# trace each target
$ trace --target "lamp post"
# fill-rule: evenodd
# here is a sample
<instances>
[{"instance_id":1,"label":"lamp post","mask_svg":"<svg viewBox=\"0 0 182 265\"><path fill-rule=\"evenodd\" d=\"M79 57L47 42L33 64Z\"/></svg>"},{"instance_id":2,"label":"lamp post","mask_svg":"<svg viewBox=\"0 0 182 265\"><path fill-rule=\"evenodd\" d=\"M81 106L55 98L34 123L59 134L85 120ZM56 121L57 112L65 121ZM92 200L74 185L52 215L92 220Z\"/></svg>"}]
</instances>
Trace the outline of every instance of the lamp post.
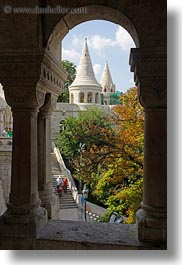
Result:
<instances>
[{"instance_id":1,"label":"lamp post","mask_svg":"<svg viewBox=\"0 0 182 265\"><path fill-rule=\"evenodd\" d=\"M84 187L82 191L82 192L84 199L84 206L85 210L84 208L85 217L85 221L87 221L86 214L86 200L88 197L89 190L87 188L85 184Z\"/></svg>"}]
</instances>

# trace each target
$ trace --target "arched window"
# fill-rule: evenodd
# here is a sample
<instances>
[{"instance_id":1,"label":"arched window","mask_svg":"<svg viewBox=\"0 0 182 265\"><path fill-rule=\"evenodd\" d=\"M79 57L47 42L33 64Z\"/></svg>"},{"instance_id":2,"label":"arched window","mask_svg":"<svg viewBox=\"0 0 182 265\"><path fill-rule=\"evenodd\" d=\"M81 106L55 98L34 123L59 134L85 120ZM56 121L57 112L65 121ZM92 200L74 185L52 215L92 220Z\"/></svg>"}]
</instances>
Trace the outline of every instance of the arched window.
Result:
<instances>
[{"instance_id":1,"label":"arched window","mask_svg":"<svg viewBox=\"0 0 182 265\"><path fill-rule=\"evenodd\" d=\"M84 103L84 93L82 92L80 92L79 97L79 103Z\"/></svg>"},{"instance_id":2,"label":"arched window","mask_svg":"<svg viewBox=\"0 0 182 265\"><path fill-rule=\"evenodd\" d=\"M87 103L92 103L92 94L93 93L89 92L87 98Z\"/></svg>"},{"instance_id":3,"label":"arched window","mask_svg":"<svg viewBox=\"0 0 182 265\"><path fill-rule=\"evenodd\" d=\"M65 123L64 125L65 120L61 120L59 124L59 128L60 134L65 128Z\"/></svg>"}]
</instances>

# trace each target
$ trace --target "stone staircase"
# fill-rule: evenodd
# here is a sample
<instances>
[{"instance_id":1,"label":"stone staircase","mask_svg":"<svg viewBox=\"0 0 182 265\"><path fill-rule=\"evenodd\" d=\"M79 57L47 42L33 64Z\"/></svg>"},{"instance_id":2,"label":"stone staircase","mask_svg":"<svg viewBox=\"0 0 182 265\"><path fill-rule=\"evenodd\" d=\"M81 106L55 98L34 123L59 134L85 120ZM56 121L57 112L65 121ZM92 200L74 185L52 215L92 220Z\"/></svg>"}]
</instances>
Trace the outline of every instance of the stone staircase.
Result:
<instances>
[{"instance_id":1,"label":"stone staircase","mask_svg":"<svg viewBox=\"0 0 182 265\"><path fill-rule=\"evenodd\" d=\"M64 209L77 208L77 206L72 196L72 194L70 189L68 185L67 186L67 192L62 191L62 196L59 196L58 192L57 194L56 182L56 178L59 176L57 175L52 175L52 185L55 192L60 198L60 209Z\"/></svg>"},{"instance_id":2,"label":"stone staircase","mask_svg":"<svg viewBox=\"0 0 182 265\"><path fill-rule=\"evenodd\" d=\"M63 179L64 177L64 176L61 171L55 155L53 153L52 155L52 185L54 190L56 194L60 197L60 209L64 209L77 208L77 206L72 196L71 190L70 189L68 184L67 187L67 192L62 191L62 196L59 196L59 194L57 192L56 183L56 179L58 176L59 174Z\"/></svg>"},{"instance_id":3,"label":"stone staircase","mask_svg":"<svg viewBox=\"0 0 182 265\"><path fill-rule=\"evenodd\" d=\"M77 208L77 206L72 196L72 194L69 188L69 186L67 186L67 191L65 194L64 191L63 191L61 199L60 209L64 209Z\"/></svg>"}]
</instances>

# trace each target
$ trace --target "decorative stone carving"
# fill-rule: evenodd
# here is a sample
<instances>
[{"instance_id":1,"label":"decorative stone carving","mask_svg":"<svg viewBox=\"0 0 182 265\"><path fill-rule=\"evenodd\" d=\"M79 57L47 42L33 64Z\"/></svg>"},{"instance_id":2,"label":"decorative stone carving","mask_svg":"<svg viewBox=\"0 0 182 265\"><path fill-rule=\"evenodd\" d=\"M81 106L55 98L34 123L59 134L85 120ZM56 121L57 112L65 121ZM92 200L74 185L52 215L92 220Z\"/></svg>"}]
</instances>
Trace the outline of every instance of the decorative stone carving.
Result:
<instances>
[{"instance_id":1,"label":"decorative stone carving","mask_svg":"<svg viewBox=\"0 0 182 265\"><path fill-rule=\"evenodd\" d=\"M44 105L40 108L41 113L47 112L46 113L52 114L52 110L53 112L56 108L57 100L57 96L52 95L51 93L47 93L45 97Z\"/></svg>"},{"instance_id":2,"label":"decorative stone carving","mask_svg":"<svg viewBox=\"0 0 182 265\"><path fill-rule=\"evenodd\" d=\"M67 74L65 70L61 68L60 62L56 61L56 60L47 49L35 49L31 50L27 49L22 49L19 51L13 52L8 50L4 50L0 55L0 79L5 91L6 99L9 105L17 107L20 103L21 107L26 104L27 108L38 105L42 105L44 102L44 95L40 95L39 91L46 93L51 93L57 96L60 94L65 80L66 80ZM35 91L35 86L37 88Z\"/></svg>"},{"instance_id":3,"label":"decorative stone carving","mask_svg":"<svg viewBox=\"0 0 182 265\"><path fill-rule=\"evenodd\" d=\"M11 107L16 109L17 108L25 109L32 108L32 109L35 108L35 109L39 107L43 104L45 96L45 92L39 90L34 87L30 86L19 86L17 87L5 87L4 92L5 90L5 97L7 102Z\"/></svg>"},{"instance_id":4,"label":"decorative stone carving","mask_svg":"<svg viewBox=\"0 0 182 265\"><path fill-rule=\"evenodd\" d=\"M48 50L46 50L44 56L41 66L41 73L40 77L39 84L40 85L45 88L47 93L51 93L57 96L61 93L63 84L66 79L67 75L66 71L62 68L60 63L54 59Z\"/></svg>"},{"instance_id":5,"label":"decorative stone carving","mask_svg":"<svg viewBox=\"0 0 182 265\"><path fill-rule=\"evenodd\" d=\"M45 93L41 91L40 92L37 88L36 93L36 98L38 105L38 106L42 106L44 103L45 97Z\"/></svg>"},{"instance_id":6,"label":"decorative stone carving","mask_svg":"<svg viewBox=\"0 0 182 265\"><path fill-rule=\"evenodd\" d=\"M144 50L137 48L131 49L130 60L131 71L135 72L134 73L135 82L138 87L139 95L139 99L143 107L148 108L166 108L167 100L167 83L166 79L167 71L166 67L167 59L166 53L162 50L158 49L154 50Z\"/></svg>"},{"instance_id":7,"label":"decorative stone carving","mask_svg":"<svg viewBox=\"0 0 182 265\"><path fill-rule=\"evenodd\" d=\"M141 78L138 84L138 93L140 102L143 107L148 108L166 108L167 102L167 84L166 80L162 79L156 79L152 80L148 79L143 79Z\"/></svg>"}]
</instances>

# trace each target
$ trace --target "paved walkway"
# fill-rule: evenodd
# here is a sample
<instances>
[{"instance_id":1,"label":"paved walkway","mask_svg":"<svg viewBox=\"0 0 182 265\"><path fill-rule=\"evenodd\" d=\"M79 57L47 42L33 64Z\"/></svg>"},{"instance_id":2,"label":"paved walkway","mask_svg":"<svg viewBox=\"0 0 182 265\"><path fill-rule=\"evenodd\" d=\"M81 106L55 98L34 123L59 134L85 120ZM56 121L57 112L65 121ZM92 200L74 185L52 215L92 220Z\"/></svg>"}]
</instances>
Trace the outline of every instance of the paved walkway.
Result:
<instances>
[{"instance_id":1,"label":"paved walkway","mask_svg":"<svg viewBox=\"0 0 182 265\"><path fill-rule=\"evenodd\" d=\"M61 209L59 215L60 213L59 220L65 220L80 221L85 221L83 220L84 218L84 217L81 212L79 208L72 208L68 209Z\"/></svg>"}]
</instances>

